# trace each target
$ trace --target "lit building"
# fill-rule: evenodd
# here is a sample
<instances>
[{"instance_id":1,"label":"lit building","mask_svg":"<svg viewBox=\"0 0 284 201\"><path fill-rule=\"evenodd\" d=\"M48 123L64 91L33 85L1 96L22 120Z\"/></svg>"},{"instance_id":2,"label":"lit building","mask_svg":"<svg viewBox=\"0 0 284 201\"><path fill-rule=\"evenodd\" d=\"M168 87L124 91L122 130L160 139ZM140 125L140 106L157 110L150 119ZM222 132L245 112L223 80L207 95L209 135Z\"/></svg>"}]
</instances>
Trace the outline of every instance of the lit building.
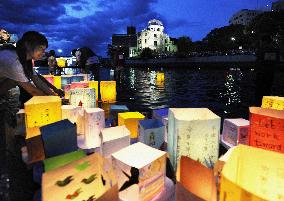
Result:
<instances>
[{"instance_id":1,"label":"lit building","mask_svg":"<svg viewBox=\"0 0 284 201\"><path fill-rule=\"evenodd\" d=\"M230 25L235 24L240 24L245 25L245 26L249 24L252 19L253 19L258 15L264 11L257 10L253 10L243 9L233 15L230 19L229 22Z\"/></svg>"},{"instance_id":2,"label":"lit building","mask_svg":"<svg viewBox=\"0 0 284 201\"><path fill-rule=\"evenodd\" d=\"M137 48L133 47L130 48L130 57L132 56L136 56L140 54L144 48L150 48L150 49L155 51L158 53L172 53L177 51L177 47L174 42L168 35L164 33L164 27L161 21L155 19L148 21L148 25L147 29L145 29L138 33L137 40Z\"/></svg>"},{"instance_id":3,"label":"lit building","mask_svg":"<svg viewBox=\"0 0 284 201\"><path fill-rule=\"evenodd\" d=\"M277 11L284 10L284 0L279 0L277 1L272 3L272 11Z\"/></svg>"}]
</instances>

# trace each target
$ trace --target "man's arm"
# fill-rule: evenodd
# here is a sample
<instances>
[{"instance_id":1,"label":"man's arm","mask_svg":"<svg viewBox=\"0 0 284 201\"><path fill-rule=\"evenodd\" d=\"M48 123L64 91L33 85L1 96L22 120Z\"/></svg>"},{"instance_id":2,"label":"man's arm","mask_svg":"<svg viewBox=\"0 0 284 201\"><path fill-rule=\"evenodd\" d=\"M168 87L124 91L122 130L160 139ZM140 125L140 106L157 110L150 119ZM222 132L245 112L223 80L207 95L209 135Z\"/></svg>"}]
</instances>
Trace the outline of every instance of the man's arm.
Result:
<instances>
[{"instance_id":1,"label":"man's arm","mask_svg":"<svg viewBox=\"0 0 284 201\"><path fill-rule=\"evenodd\" d=\"M18 82L16 83L20 86L30 94L34 96L45 96L48 94L46 94L42 91L40 90L35 86L31 83L27 82Z\"/></svg>"},{"instance_id":2,"label":"man's arm","mask_svg":"<svg viewBox=\"0 0 284 201\"><path fill-rule=\"evenodd\" d=\"M41 90L41 91L47 95L56 95L48 86L48 85L41 80L37 75L33 75L31 78L31 79L37 88Z\"/></svg>"}]
</instances>

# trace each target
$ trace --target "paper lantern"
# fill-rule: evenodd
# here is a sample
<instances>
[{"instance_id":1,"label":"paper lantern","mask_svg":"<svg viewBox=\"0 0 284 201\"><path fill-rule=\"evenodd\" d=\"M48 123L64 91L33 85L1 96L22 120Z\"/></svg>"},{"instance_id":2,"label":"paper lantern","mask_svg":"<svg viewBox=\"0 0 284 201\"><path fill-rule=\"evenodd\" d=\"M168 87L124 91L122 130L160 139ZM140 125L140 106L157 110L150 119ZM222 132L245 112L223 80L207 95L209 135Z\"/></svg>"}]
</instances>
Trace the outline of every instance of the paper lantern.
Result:
<instances>
[{"instance_id":1,"label":"paper lantern","mask_svg":"<svg viewBox=\"0 0 284 201\"><path fill-rule=\"evenodd\" d=\"M79 76L83 78L83 79L79 81L85 81L85 82L89 81L89 78L90 74L78 74L75 76Z\"/></svg>"},{"instance_id":2,"label":"paper lantern","mask_svg":"<svg viewBox=\"0 0 284 201\"><path fill-rule=\"evenodd\" d=\"M64 166L47 172L43 174L42 181L42 200L45 201L81 200L88 200L105 201L109 200L114 201L118 201L118 193L117 180L112 167L110 163L99 154L96 153L72 162Z\"/></svg>"},{"instance_id":3,"label":"paper lantern","mask_svg":"<svg viewBox=\"0 0 284 201\"><path fill-rule=\"evenodd\" d=\"M66 59L62 57L58 58L56 58L58 68L59 67L66 67Z\"/></svg>"},{"instance_id":4,"label":"paper lantern","mask_svg":"<svg viewBox=\"0 0 284 201\"><path fill-rule=\"evenodd\" d=\"M71 89L80 88L88 88L89 87L89 83L87 82L82 81L80 82L72 82L71 85Z\"/></svg>"},{"instance_id":5,"label":"paper lantern","mask_svg":"<svg viewBox=\"0 0 284 201\"><path fill-rule=\"evenodd\" d=\"M61 89L61 76L54 76L54 85L57 89Z\"/></svg>"},{"instance_id":6,"label":"paper lantern","mask_svg":"<svg viewBox=\"0 0 284 201\"><path fill-rule=\"evenodd\" d=\"M44 150L42 139L40 135L26 139L26 143L28 155L28 164L29 164L44 160L45 159L45 155Z\"/></svg>"},{"instance_id":7,"label":"paper lantern","mask_svg":"<svg viewBox=\"0 0 284 201\"><path fill-rule=\"evenodd\" d=\"M162 122L165 126L164 129L165 127L164 132L164 141L167 142L168 124L168 108L165 108L161 109L153 110L152 116L154 120L155 119L156 119Z\"/></svg>"},{"instance_id":8,"label":"paper lantern","mask_svg":"<svg viewBox=\"0 0 284 201\"><path fill-rule=\"evenodd\" d=\"M158 72L157 75L157 82L164 82L164 73L162 72Z\"/></svg>"},{"instance_id":9,"label":"paper lantern","mask_svg":"<svg viewBox=\"0 0 284 201\"><path fill-rule=\"evenodd\" d=\"M125 125L131 133L130 138L134 139L138 138L138 122L139 120L143 120L145 117L144 115L139 112L127 112L123 113L118 113L118 126Z\"/></svg>"},{"instance_id":10,"label":"paper lantern","mask_svg":"<svg viewBox=\"0 0 284 201\"><path fill-rule=\"evenodd\" d=\"M76 74L78 75L72 75L72 77L71 84L73 82L77 82L84 81L84 75L80 74Z\"/></svg>"},{"instance_id":11,"label":"paper lantern","mask_svg":"<svg viewBox=\"0 0 284 201\"><path fill-rule=\"evenodd\" d=\"M47 81L53 85L54 85L54 79L53 75L43 75L43 76Z\"/></svg>"},{"instance_id":12,"label":"paper lantern","mask_svg":"<svg viewBox=\"0 0 284 201\"><path fill-rule=\"evenodd\" d=\"M122 149L116 153L112 154L112 160L118 180L118 186L120 190L120 194L119 195L121 200L129 200L133 201L142 200L150 200L158 194L164 188L165 180L165 172L166 156L166 152L161 151L148 146L139 142Z\"/></svg>"},{"instance_id":13,"label":"paper lantern","mask_svg":"<svg viewBox=\"0 0 284 201\"><path fill-rule=\"evenodd\" d=\"M45 153L45 156L48 158L78 150L77 149L77 138L76 125L72 124L69 120L65 119L61 121L60 121L44 126L40 127L40 129L43 141Z\"/></svg>"},{"instance_id":14,"label":"paper lantern","mask_svg":"<svg viewBox=\"0 0 284 201\"><path fill-rule=\"evenodd\" d=\"M216 162L218 158L219 146L220 123L221 119L207 108L170 108L168 118L169 122L168 129L168 151L170 155L170 160L174 168L175 169L180 156L187 156L195 160L200 161L203 165L210 166L209 164Z\"/></svg>"},{"instance_id":15,"label":"paper lantern","mask_svg":"<svg viewBox=\"0 0 284 201\"><path fill-rule=\"evenodd\" d=\"M16 114L16 119L17 123L16 132L17 135L22 135L23 137L26 133L25 124L25 113L24 109L20 109Z\"/></svg>"},{"instance_id":16,"label":"paper lantern","mask_svg":"<svg viewBox=\"0 0 284 201\"><path fill-rule=\"evenodd\" d=\"M176 197L176 201L217 201L217 195L215 179L214 175L212 170L204 166L200 163L189 158L185 156L181 156L178 168L177 174Z\"/></svg>"},{"instance_id":17,"label":"paper lantern","mask_svg":"<svg viewBox=\"0 0 284 201\"><path fill-rule=\"evenodd\" d=\"M104 102L109 102L111 103L116 101L116 81L101 81L100 84L100 88L101 100Z\"/></svg>"},{"instance_id":18,"label":"paper lantern","mask_svg":"<svg viewBox=\"0 0 284 201\"><path fill-rule=\"evenodd\" d=\"M100 134L101 130L105 127L105 123L104 110L103 110L99 108L86 108L85 110L84 119L85 117L84 125L84 129L83 142L82 139L78 139L80 140L79 146L83 149L90 149L98 147L100 147L102 141L101 140Z\"/></svg>"},{"instance_id":19,"label":"paper lantern","mask_svg":"<svg viewBox=\"0 0 284 201\"><path fill-rule=\"evenodd\" d=\"M263 96L262 102L262 106L261 106L262 108L275 109L280 110L284 110L284 97L272 96Z\"/></svg>"},{"instance_id":20,"label":"paper lantern","mask_svg":"<svg viewBox=\"0 0 284 201\"><path fill-rule=\"evenodd\" d=\"M70 92L70 101L71 105L77 106L81 106L85 108L95 108L96 106L96 102L94 90L90 88L77 88L75 89L71 89Z\"/></svg>"},{"instance_id":21,"label":"paper lantern","mask_svg":"<svg viewBox=\"0 0 284 201\"><path fill-rule=\"evenodd\" d=\"M267 109L255 107L250 107L250 122L249 141L249 145L252 146L268 150L284 153L284 110Z\"/></svg>"},{"instance_id":22,"label":"paper lantern","mask_svg":"<svg viewBox=\"0 0 284 201\"><path fill-rule=\"evenodd\" d=\"M43 161L44 165L44 169L46 173L47 172L51 170L59 168L72 162L76 160L78 160L86 156L86 153L82 150L78 150L80 151L76 151L68 153L53 157L46 159Z\"/></svg>"},{"instance_id":23,"label":"paper lantern","mask_svg":"<svg viewBox=\"0 0 284 201\"><path fill-rule=\"evenodd\" d=\"M220 200L225 201L233 200L236 201L255 200L260 201L272 200L275 201L282 201L284 197L284 175L283 177L284 169L284 155L279 153L268 151L261 149L256 148L243 145L238 145L232 152L230 157L224 166L222 172L221 177L220 196Z\"/></svg>"},{"instance_id":24,"label":"paper lantern","mask_svg":"<svg viewBox=\"0 0 284 201\"><path fill-rule=\"evenodd\" d=\"M129 110L126 105L111 105L110 108L110 118L112 122L116 125L118 125L118 113L128 112Z\"/></svg>"},{"instance_id":25,"label":"paper lantern","mask_svg":"<svg viewBox=\"0 0 284 201\"><path fill-rule=\"evenodd\" d=\"M94 89L96 96L96 101L98 101L98 81L88 81L89 85L89 89L90 88Z\"/></svg>"},{"instance_id":26,"label":"paper lantern","mask_svg":"<svg viewBox=\"0 0 284 201\"><path fill-rule=\"evenodd\" d=\"M119 126L108 128L103 129L102 132L102 139L103 143L102 146L102 150L103 156L107 158L111 157L111 154L120 150L121 149L126 147L130 145L130 131L123 125L124 126Z\"/></svg>"},{"instance_id":27,"label":"paper lantern","mask_svg":"<svg viewBox=\"0 0 284 201\"><path fill-rule=\"evenodd\" d=\"M139 141L151 147L159 149L163 143L164 141L164 135L165 127L161 121L154 119L146 119L148 120L143 120L139 121Z\"/></svg>"},{"instance_id":28,"label":"paper lantern","mask_svg":"<svg viewBox=\"0 0 284 201\"><path fill-rule=\"evenodd\" d=\"M72 75L62 75L61 78L61 84L63 89L64 87L65 86L68 84L71 84L72 82Z\"/></svg>"},{"instance_id":29,"label":"paper lantern","mask_svg":"<svg viewBox=\"0 0 284 201\"><path fill-rule=\"evenodd\" d=\"M40 135L39 127L42 126L62 120L61 119L61 99L57 96L34 96L28 101L24 104L25 112L26 128L27 136L26 134L26 139L39 135Z\"/></svg>"},{"instance_id":30,"label":"paper lantern","mask_svg":"<svg viewBox=\"0 0 284 201\"><path fill-rule=\"evenodd\" d=\"M249 125L249 121L241 118L237 118L239 119L225 119L223 125L222 137L222 141L226 142L227 143L232 146L236 146L238 144L248 144L248 137Z\"/></svg>"}]
</instances>

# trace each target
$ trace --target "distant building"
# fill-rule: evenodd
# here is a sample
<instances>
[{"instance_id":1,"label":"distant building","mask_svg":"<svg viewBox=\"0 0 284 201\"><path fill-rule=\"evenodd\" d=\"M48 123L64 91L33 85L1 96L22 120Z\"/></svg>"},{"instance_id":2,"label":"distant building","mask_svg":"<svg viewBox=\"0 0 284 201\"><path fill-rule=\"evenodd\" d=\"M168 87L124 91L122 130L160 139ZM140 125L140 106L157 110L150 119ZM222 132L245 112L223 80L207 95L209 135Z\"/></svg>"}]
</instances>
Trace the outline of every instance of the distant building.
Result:
<instances>
[{"instance_id":1,"label":"distant building","mask_svg":"<svg viewBox=\"0 0 284 201\"><path fill-rule=\"evenodd\" d=\"M237 24L248 25L251 21L253 19L258 15L264 11L257 10L253 10L243 9L233 15L230 19L229 22L230 25Z\"/></svg>"},{"instance_id":2,"label":"distant building","mask_svg":"<svg viewBox=\"0 0 284 201\"><path fill-rule=\"evenodd\" d=\"M130 56L129 55L129 48L135 46L136 48L137 44L137 39L136 28L132 26L128 26L130 27L127 27L127 34L113 34L112 37L112 44L113 48L117 48L121 50L122 50L126 57Z\"/></svg>"},{"instance_id":3,"label":"distant building","mask_svg":"<svg viewBox=\"0 0 284 201\"><path fill-rule=\"evenodd\" d=\"M273 2L272 5L272 11L277 11L284 10L284 0L278 0L280 1Z\"/></svg>"},{"instance_id":4,"label":"distant building","mask_svg":"<svg viewBox=\"0 0 284 201\"><path fill-rule=\"evenodd\" d=\"M130 56L136 56L140 54L144 48L149 48L153 50L158 53L172 53L177 51L177 47L174 42L168 35L164 33L164 27L161 21L155 19L148 21L148 27L140 32L138 33L137 40L137 48L135 47L131 47L130 50Z\"/></svg>"}]
</instances>

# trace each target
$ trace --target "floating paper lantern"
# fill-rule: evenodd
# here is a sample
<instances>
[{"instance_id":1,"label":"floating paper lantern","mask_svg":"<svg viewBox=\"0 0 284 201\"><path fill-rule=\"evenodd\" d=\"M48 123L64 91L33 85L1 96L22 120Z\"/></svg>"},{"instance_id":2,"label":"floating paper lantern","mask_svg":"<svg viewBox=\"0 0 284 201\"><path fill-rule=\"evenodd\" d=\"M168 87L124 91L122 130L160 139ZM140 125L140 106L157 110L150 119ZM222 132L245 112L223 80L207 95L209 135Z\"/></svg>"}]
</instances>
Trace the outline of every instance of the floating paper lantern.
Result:
<instances>
[{"instance_id":1,"label":"floating paper lantern","mask_svg":"<svg viewBox=\"0 0 284 201\"><path fill-rule=\"evenodd\" d=\"M82 81L80 82L72 82L71 85L71 89L80 88L88 88L89 87L89 83L87 82Z\"/></svg>"},{"instance_id":2,"label":"floating paper lantern","mask_svg":"<svg viewBox=\"0 0 284 201\"><path fill-rule=\"evenodd\" d=\"M148 120L143 120L139 121L139 141L151 147L159 149L163 143L164 141L164 135L165 127L161 121L154 119L146 119Z\"/></svg>"},{"instance_id":3,"label":"floating paper lantern","mask_svg":"<svg viewBox=\"0 0 284 201\"><path fill-rule=\"evenodd\" d=\"M48 158L78 150L77 149L77 138L76 125L72 124L69 120L65 119L61 121L60 121L44 126L40 127L40 129L43 141L45 153L45 156Z\"/></svg>"},{"instance_id":4,"label":"floating paper lantern","mask_svg":"<svg viewBox=\"0 0 284 201\"><path fill-rule=\"evenodd\" d=\"M44 160L45 159L45 155L44 150L43 143L42 139L40 135L37 136L28 138L27 140L26 138L26 143L28 155L28 162L29 164Z\"/></svg>"},{"instance_id":5,"label":"floating paper lantern","mask_svg":"<svg viewBox=\"0 0 284 201\"><path fill-rule=\"evenodd\" d=\"M130 138L133 139L137 139L138 135L138 122L139 120L143 120L145 117L144 115L139 112L127 112L123 113L118 113L118 126L125 125L131 133Z\"/></svg>"},{"instance_id":6,"label":"floating paper lantern","mask_svg":"<svg viewBox=\"0 0 284 201\"><path fill-rule=\"evenodd\" d=\"M96 96L96 101L98 101L98 81L88 81L89 85L89 89L90 88L94 89Z\"/></svg>"},{"instance_id":7,"label":"floating paper lantern","mask_svg":"<svg viewBox=\"0 0 284 201\"><path fill-rule=\"evenodd\" d=\"M90 80L88 78L90 74L78 74L75 76L79 76L83 78L81 81L85 81L86 82Z\"/></svg>"},{"instance_id":8,"label":"floating paper lantern","mask_svg":"<svg viewBox=\"0 0 284 201\"><path fill-rule=\"evenodd\" d=\"M66 99L70 99L70 94L71 84L68 84L64 86L64 90L65 96Z\"/></svg>"},{"instance_id":9,"label":"floating paper lantern","mask_svg":"<svg viewBox=\"0 0 284 201\"><path fill-rule=\"evenodd\" d=\"M44 169L46 173L47 172L51 170L59 168L76 160L78 160L86 156L86 154L83 150L79 150L77 151L76 151L68 153L53 157L46 159L43 161L44 165Z\"/></svg>"},{"instance_id":10,"label":"floating paper lantern","mask_svg":"<svg viewBox=\"0 0 284 201\"><path fill-rule=\"evenodd\" d=\"M56 58L58 68L59 67L66 67L66 59L62 57L58 58Z\"/></svg>"},{"instance_id":11,"label":"floating paper lantern","mask_svg":"<svg viewBox=\"0 0 284 201\"><path fill-rule=\"evenodd\" d=\"M53 75L43 75L43 76L47 81L53 85L54 85L54 79Z\"/></svg>"},{"instance_id":12,"label":"floating paper lantern","mask_svg":"<svg viewBox=\"0 0 284 201\"><path fill-rule=\"evenodd\" d=\"M118 113L128 112L129 110L126 105L111 105L110 108L110 118L115 125L118 125Z\"/></svg>"},{"instance_id":13,"label":"floating paper lantern","mask_svg":"<svg viewBox=\"0 0 284 201\"><path fill-rule=\"evenodd\" d=\"M118 186L120 190L120 194L119 195L121 200L129 200L133 201L144 200L150 200L158 194L164 188L165 180L165 172L166 156L166 152L161 151L150 147L142 143L138 142L139 143L134 144L122 149L116 153L112 154L112 160L118 180Z\"/></svg>"},{"instance_id":14,"label":"floating paper lantern","mask_svg":"<svg viewBox=\"0 0 284 201\"><path fill-rule=\"evenodd\" d=\"M59 89L61 89L61 76L54 76L54 86Z\"/></svg>"},{"instance_id":15,"label":"floating paper lantern","mask_svg":"<svg viewBox=\"0 0 284 201\"><path fill-rule=\"evenodd\" d=\"M170 155L170 160L175 170L177 163L181 155L187 156L195 160L200 161L203 165L210 166L210 164L216 162L218 158L219 146L220 123L221 119L207 108L170 108L168 117L169 121L168 132L168 151Z\"/></svg>"},{"instance_id":16,"label":"floating paper lantern","mask_svg":"<svg viewBox=\"0 0 284 201\"><path fill-rule=\"evenodd\" d=\"M231 146L235 146L238 144L248 144L248 137L249 125L249 121L241 118L237 119L225 119L223 124L222 141L226 142L227 143Z\"/></svg>"},{"instance_id":17,"label":"floating paper lantern","mask_svg":"<svg viewBox=\"0 0 284 201\"><path fill-rule=\"evenodd\" d=\"M76 74L78 75L72 75L72 79L71 84L73 82L77 82L84 81L84 75L80 74Z\"/></svg>"},{"instance_id":18,"label":"floating paper lantern","mask_svg":"<svg viewBox=\"0 0 284 201\"><path fill-rule=\"evenodd\" d=\"M157 82L164 82L164 73L162 72L158 72L157 75Z\"/></svg>"},{"instance_id":19,"label":"floating paper lantern","mask_svg":"<svg viewBox=\"0 0 284 201\"><path fill-rule=\"evenodd\" d=\"M100 88L101 100L104 102L115 102L116 100L116 81L101 81L100 84Z\"/></svg>"},{"instance_id":20,"label":"floating paper lantern","mask_svg":"<svg viewBox=\"0 0 284 201\"><path fill-rule=\"evenodd\" d=\"M103 156L107 158L111 157L111 154L120 150L121 149L126 147L130 145L130 131L123 125L124 126L119 126L108 128L103 129L102 132L102 139L103 143L102 146L102 150Z\"/></svg>"},{"instance_id":21,"label":"floating paper lantern","mask_svg":"<svg viewBox=\"0 0 284 201\"><path fill-rule=\"evenodd\" d=\"M260 201L272 200L275 201L282 201L284 198L284 175L283 177L284 169L284 155L279 153L268 151L261 149L256 148L243 145L238 145L232 152L228 160L224 166L222 172L221 177L220 196L220 200L225 201L233 200L236 201L255 200Z\"/></svg>"},{"instance_id":22,"label":"floating paper lantern","mask_svg":"<svg viewBox=\"0 0 284 201\"><path fill-rule=\"evenodd\" d=\"M87 108L85 109L84 120L84 129L83 142L81 138L80 141L81 142L83 143L79 143L80 148L86 149L90 149L98 147L100 147L101 143L101 139L100 134L101 130L105 127L105 123L104 110L103 110L99 108Z\"/></svg>"},{"instance_id":23,"label":"floating paper lantern","mask_svg":"<svg viewBox=\"0 0 284 201\"><path fill-rule=\"evenodd\" d=\"M262 102L262 106L261 106L262 108L275 109L280 110L284 110L284 97L272 96L263 96Z\"/></svg>"},{"instance_id":24,"label":"floating paper lantern","mask_svg":"<svg viewBox=\"0 0 284 201\"><path fill-rule=\"evenodd\" d=\"M114 201L118 201L118 191L117 180L112 167L110 163L99 154L96 153L72 162L64 166L47 172L43 174L42 181L42 201L48 201L79 200L88 200L105 201L109 200Z\"/></svg>"},{"instance_id":25,"label":"floating paper lantern","mask_svg":"<svg viewBox=\"0 0 284 201\"><path fill-rule=\"evenodd\" d=\"M60 121L62 117L61 110L61 99L57 96L34 96L28 101L24 104L25 112L26 128L27 136L26 134L26 139L39 135L40 135L39 127L42 126L59 121Z\"/></svg>"},{"instance_id":26,"label":"floating paper lantern","mask_svg":"<svg viewBox=\"0 0 284 201\"><path fill-rule=\"evenodd\" d=\"M217 199L215 178L212 170L204 166L200 163L189 158L184 156L181 156L178 168L177 174L176 197L176 201L186 201L184 200L193 201L216 201Z\"/></svg>"},{"instance_id":27,"label":"floating paper lantern","mask_svg":"<svg viewBox=\"0 0 284 201\"><path fill-rule=\"evenodd\" d=\"M268 150L284 153L284 110L267 109L255 107L250 107L250 122L249 141L249 145L252 146Z\"/></svg>"},{"instance_id":28,"label":"floating paper lantern","mask_svg":"<svg viewBox=\"0 0 284 201\"><path fill-rule=\"evenodd\" d=\"M71 89L70 92L70 101L71 105L77 106L81 106L85 108L94 108L96 107L96 103L95 94L94 90L90 88L77 88L75 89Z\"/></svg>"},{"instance_id":29,"label":"floating paper lantern","mask_svg":"<svg viewBox=\"0 0 284 201\"><path fill-rule=\"evenodd\" d=\"M161 109L153 110L153 111L152 115L153 119L156 119L162 122L165 126L164 129L165 127L164 132L164 137L165 137L164 141L167 142L168 124L168 108L165 108Z\"/></svg>"},{"instance_id":30,"label":"floating paper lantern","mask_svg":"<svg viewBox=\"0 0 284 201\"><path fill-rule=\"evenodd\" d=\"M61 81L62 89L65 85L70 84L72 83L72 75L62 75L61 77Z\"/></svg>"}]
</instances>

